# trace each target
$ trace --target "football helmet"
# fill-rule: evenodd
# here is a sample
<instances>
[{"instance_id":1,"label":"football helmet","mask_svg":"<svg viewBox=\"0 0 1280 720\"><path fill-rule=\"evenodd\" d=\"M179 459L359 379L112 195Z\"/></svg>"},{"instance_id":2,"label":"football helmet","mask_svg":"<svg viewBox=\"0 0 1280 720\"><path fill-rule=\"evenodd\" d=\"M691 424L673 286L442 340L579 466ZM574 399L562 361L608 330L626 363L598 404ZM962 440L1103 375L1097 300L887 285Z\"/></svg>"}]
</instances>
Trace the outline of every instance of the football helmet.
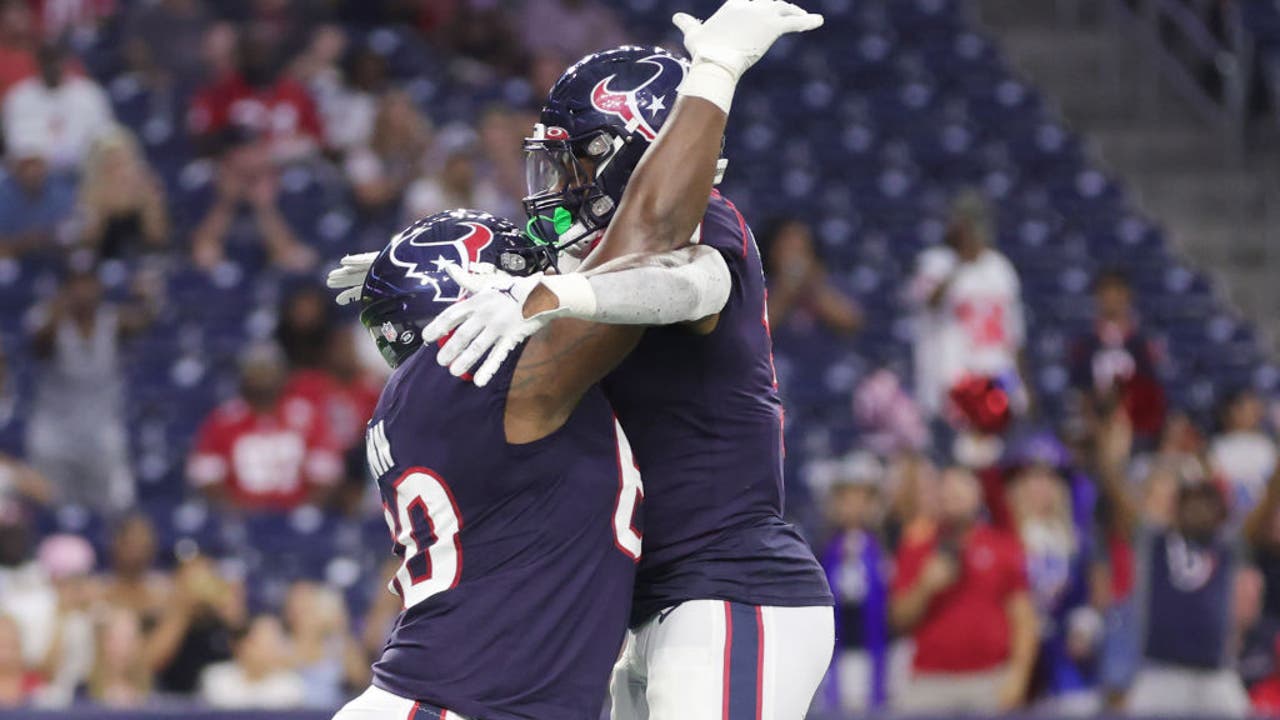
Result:
<instances>
[{"instance_id":1,"label":"football helmet","mask_svg":"<svg viewBox=\"0 0 1280 720\"><path fill-rule=\"evenodd\" d=\"M587 56L568 69L553 86L532 135L525 140L527 195L523 202L529 220L527 231L534 240L563 251L606 227L616 211L632 173L666 121L689 66L687 61L657 47L624 46Z\"/></svg>"},{"instance_id":2,"label":"football helmet","mask_svg":"<svg viewBox=\"0 0 1280 720\"><path fill-rule=\"evenodd\" d=\"M459 209L436 214L418 221L398 233L373 261L362 285L360 321L370 333L384 359L394 369L421 347L421 329L433 318L452 303L462 298L465 292L444 269L452 264L472 273L498 270L522 277L544 270L552 265L553 255L548 247L534 243L512 222L481 211Z\"/></svg>"}]
</instances>

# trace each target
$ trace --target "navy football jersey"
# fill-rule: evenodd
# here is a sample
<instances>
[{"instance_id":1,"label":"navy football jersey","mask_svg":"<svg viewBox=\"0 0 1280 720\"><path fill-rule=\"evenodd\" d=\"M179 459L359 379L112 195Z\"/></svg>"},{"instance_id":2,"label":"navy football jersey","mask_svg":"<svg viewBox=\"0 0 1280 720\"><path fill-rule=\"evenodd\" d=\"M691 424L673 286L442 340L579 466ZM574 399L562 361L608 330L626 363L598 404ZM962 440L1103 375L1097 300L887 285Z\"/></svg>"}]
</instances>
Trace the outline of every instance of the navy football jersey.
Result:
<instances>
[{"instance_id":1,"label":"navy football jersey","mask_svg":"<svg viewBox=\"0 0 1280 720\"><path fill-rule=\"evenodd\" d=\"M596 720L607 694L608 675L623 640L641 542L637 511L642 489L631 452L599 388L589 390L564 426L546 438L524 445L508 445L503 429L506 398L517 361L508 362L489 385L480 389L437 366L433 348L424 348L397 369L384 390L368 428L367 459L377 481L397 554L405 559L391 584L405 605L374 668L374 685L392 693L485 720L558 718Z\"/></svg>"},{"instance_id":2,"label":"navy football jersey","mask_svg":"<svg viewBox=\"0 0 1280 720\"><path fill-rule=\"evenodd\" d=\"M701 243L716 248L726 261L733 279L732 292L713 332L700 336L680 326L650 328L632 354L601 384L628 435L646 482L646 525L631 622L636 626L664 608L692 599L722 599L746 604L788 606L833 605L826 578L811 549L793 526L783 520L782 408L777 389L766 310L764 276L758 248L739 211L717 192L712 197L701 227Z\"/></svg>"}]
</instances>

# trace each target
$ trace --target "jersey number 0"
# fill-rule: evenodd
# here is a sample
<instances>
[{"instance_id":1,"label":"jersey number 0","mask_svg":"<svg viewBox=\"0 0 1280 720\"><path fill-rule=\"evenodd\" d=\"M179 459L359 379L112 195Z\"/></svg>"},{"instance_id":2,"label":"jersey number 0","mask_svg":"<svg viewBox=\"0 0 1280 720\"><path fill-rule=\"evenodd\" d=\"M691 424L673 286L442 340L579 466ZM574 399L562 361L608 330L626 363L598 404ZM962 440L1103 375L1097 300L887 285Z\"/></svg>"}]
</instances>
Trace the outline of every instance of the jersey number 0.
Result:
<instances>
[{"instance_id":1,"label":"jersey number 0","mask_svg":"<svg viewBox=\"0 0 1280 720\"><path fill-rule=\"evenodd\" d=\"M449 486L436 472L424 467L412 467L394 483L396 507L383 509L396 546L396 551L404 560L391 583L391 590L401 596L405 609L458 585L463 569L463 547L459 536L463 526L463 519ZM634 519L638 503L643 499L643 485L626 436L615 420L619 473L619 486L612 521L616 548L637 562L641 555L642 535L635 527Z\"/></svg>"}]
</instances>

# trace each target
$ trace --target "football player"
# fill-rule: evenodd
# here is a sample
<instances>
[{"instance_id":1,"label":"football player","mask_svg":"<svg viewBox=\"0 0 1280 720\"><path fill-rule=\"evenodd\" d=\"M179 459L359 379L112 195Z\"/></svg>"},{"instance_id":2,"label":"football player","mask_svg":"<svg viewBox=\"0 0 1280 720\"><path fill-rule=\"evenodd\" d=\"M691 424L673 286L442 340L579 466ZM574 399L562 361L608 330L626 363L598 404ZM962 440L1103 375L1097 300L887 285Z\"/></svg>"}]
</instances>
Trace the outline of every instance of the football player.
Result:
<instances>
[{"instance_id":1,"label":"football player","mask_svg":"<svg viewBox=\"0 0 1280 720\"><path fill-rule=\"evenodd\" d=\"M600 385L631 440L646 483L646 529L631 618L632 632L612 682L613 720L801 720L826 670L833 650L832 596L822 570L802 536L783 519L782 414L772 362L763 273L758 249L742 215L729 200L714 192L692 243L717 251L698 260L730 276L733 290L715 313L697 322L648 328L638 346ZM541 238L572 253L586 253L624 209L623 190L652 159L646 152L661 128L680 77L675 60L656 49L624 48L588 57L570 69L553 88L533 137L528 141L531 227ZM466 372L488 351L475 379L483 384L515 343L557 317L591 318L608 323L644 322L629 307L659 301L680 304L657 284L631 286L626 297L603 293L597 276L575 273L556 276L463 280L481 292L446 311L425 329L428 341L454 333L436 357L456 374ZM677 18L694 61L689 83L702 66L738 72L721 43L690 17ZM660 235L649 235L635 251L670 251ZM731 94L711 98L727 112Z\"/></svg>"},{"instance_id":2,"label":"football player","mask_svg":"<svg viewBox=\"0 0 1280 720\"><path fill-rule=\"evenodd\" d=\"M455 281L490 265L514 270L542 268L547 250L526 241L514 225L482 213L460 210L425 218L402 232L371 262L360 285L361 320L394 370L367 430L368 463L377 480L401 565L391 584L405 606L375 667L373 686L338 712L337 720L480 718L498 720L558 717L595 720L607 688L610 667L622 643L641 546L639 521L642 486L627 442L596 384L638 341L642 326L589 323L565 317L544 324L515 344L512 361L494 371L482 389L460 380L438 365L438 349L421 341L423 325L461 298L465 288ZM679 296L692 286L681 270L712 251L696 248L626 258L649 243L673 249L693 232L705 211L727 110L718 101L781 33L813 28L820 21L783 3L731 0L702 27L707 36L720 38L735 71L695 64L677 93L668 128L631 181L625 204L584 269L606 299L659 269L663 285ZM679 321L706 316L725 303L729 285L698 284L697 301L675 316L664 303L634 303L632 312Z\"/></svg>"}]
</instances>

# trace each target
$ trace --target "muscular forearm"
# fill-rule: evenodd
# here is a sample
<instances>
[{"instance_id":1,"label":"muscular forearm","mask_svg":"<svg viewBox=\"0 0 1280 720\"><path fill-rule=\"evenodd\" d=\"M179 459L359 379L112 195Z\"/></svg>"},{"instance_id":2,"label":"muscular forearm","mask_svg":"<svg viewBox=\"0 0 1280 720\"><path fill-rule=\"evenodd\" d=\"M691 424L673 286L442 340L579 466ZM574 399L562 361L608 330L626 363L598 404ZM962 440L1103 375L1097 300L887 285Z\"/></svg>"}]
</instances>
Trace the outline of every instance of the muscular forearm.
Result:
<instances>
[{"instance_id":1,"label":"muscular forearm","mask_svg":"<svg viewBox=\"0 0 1280 720\"><path fill-rule=\"evenodd\" d=\"M918 582L913 586L893 598L890 605L890 618L892 626L900 632L907 632L913 629L923 617L933 596L932 590L923 582Z\"/></svg>"},{"instance_id":2,"label":"muscular forearm","mask_svg":"<svg viewBox=\"0 0 1280 720\"><path fill-rule=\"evenodd\" d=\"M569 317L609 324L664 325L698 320L719 313L729 297L732 281L726 264L718 252L710 247L697 246L656 254L643 254L624 257L586 273L547 277L531 294L525 304L526 318L545 312L557 317Z\"/></svg>"},{"instance_id":3,"label":"muscular forearm","mask_svg":"<svg viewBox=\"0 0 1280 720\"><path fill-rule=\"evenodd\" d=\"M621 204L600 246L586 260L582 269L586 270L629 254L668 251L687 242L703 216L712 187L727 116L726 112L705 99L682 96L677 102L668 121L632 176Z\"/></svg>"}]
</instances>

